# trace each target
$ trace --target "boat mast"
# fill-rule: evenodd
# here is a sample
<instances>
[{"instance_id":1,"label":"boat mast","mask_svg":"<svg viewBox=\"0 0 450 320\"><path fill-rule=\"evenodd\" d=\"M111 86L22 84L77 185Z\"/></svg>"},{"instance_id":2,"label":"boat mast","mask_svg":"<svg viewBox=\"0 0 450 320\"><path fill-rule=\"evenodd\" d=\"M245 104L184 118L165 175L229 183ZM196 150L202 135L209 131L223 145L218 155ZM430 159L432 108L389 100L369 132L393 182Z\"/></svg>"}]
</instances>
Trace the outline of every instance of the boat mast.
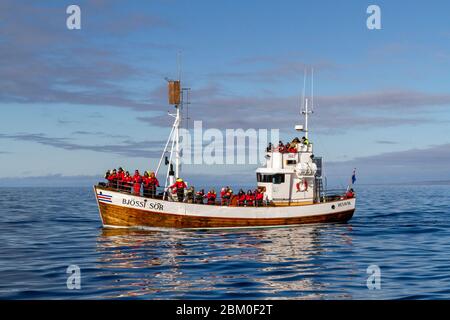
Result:
<instances>
[{"instance_id":1,"label":"boat mast","mask_svg":"<svg viewBox=\"0 0 450 320\"><path fill-rule=\"evenodd\" d=\"M308 109L308 100L306 97L305 102L305 107L302 113L304 114L305 121L304 122L304 126L305 138L308 139L308 114L311 112Z\"/></svg>"},{"instance_id":2,"label":"boat mast","mask_svg":"<svg viewBox=\"0 0 450 320\"><path fill-rule=\"evenodd\" d=\"M176 111L175 130L175 177L179 179L180 167L180 154L179 141L180 121L180 105L175 105Z\"/></svg>"},{"instance_id":3,"label":"boat mast","mask_svg":"<svg viewBox=\"0 0 450 320\"><path fill-rule=\"evenodd\" d=\"M309 134L308 126L308 122L309 114L313 113L312 107L310 110L309 108L308 101L309 103L308 98L305 98L305 92L306 74L306 70L305 73L304 83L303 92L303 96L304 108L301 113L304 115L304 124L303 131L305 134L305 138L308 139L308 132ZM312 68L311 70L311 100L313 103L314 99L314 94L313 89L314 91L313 80L314 72Z\"/></svg>"},{"instance_id":4,"label":"boat mast","mask_svg":"<svg viewBox=\"0 0 450 320\"><path fill-rule=\"evenodd\" d=\"M163 159L168 151L169 145L171 142L169 159L166 158L165 164L168 165L165 182L164 191L164 197L168 187L174 183L175 179L179 177L180 171L180 142L179 144L180 131L181 113L180 109L183 103L181 97L181 89L180 80L170 80L166 78L168 85L168 93L169 103L175 107L176 111L175 113L167 113L171 116L175 118L172 128L158 164L156 171L156 176L160 169ZM175 172L173 169L173 165L172 161L175 153Z\"/></svg>"},{"instance_id":5,"label":"boat mast","mask_svg":"<svg viewBox=\"0 0 450 320\"><path fill-rule=\"evenodd\" d=\"M178 178L180 177L180 148L179 144L180 132L180 124L181 120L180 113L180 108L182 105L181 80L181 52L179 51L177 55L177 75L179 88L178 89L178 97L177 102L179 103L175 105L176 111L176 122L175 145L175 177Z\"/></svg>"}]
</instances>

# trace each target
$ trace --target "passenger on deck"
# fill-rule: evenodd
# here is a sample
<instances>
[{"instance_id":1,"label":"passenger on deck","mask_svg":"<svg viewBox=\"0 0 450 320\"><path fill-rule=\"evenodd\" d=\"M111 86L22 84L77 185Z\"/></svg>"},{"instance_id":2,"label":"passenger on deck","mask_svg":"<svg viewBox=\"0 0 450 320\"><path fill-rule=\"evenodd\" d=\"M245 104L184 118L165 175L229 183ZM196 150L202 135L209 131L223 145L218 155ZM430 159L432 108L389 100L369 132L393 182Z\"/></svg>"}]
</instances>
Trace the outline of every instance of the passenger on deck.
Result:
<instances>
[{"instance_id":1,"label":"passenger on deck","mask_svg":"<svg viewBox=\"0 0 450 320\"><path fill-rule=\"evenodd\" d=\"M149 185L149 175L147 170L146 172L145 170L144 175L142 178L142 183L143 195L144 197L148 197L150 196Z\"/></svg>"},{"instance_id":2,"label":"passenger on deck","mask_svg":"<svg viewBox=\"0 0 450 320\"><path fill-rule=\"evenodd\" d=\"M123 185L124 191L129 192L131 192L131 188L133 180L133 179L130 174L129 171L126 171L125 175L122 181Z\"/></svg>"},{"instance_id":3,"label":"passenger on deck","mask_svg":"<svg viewBox=\"0 0 450 320\"><path fill-rule=\"evenodd\" d=\"M262 192L258 189L256 189L254 193L255 195L255 200L256 206L263 206L264 193Z\"/></svg>"},{"instance_id":4,"label":"passenger on deck","mask_svg":"<svg viewBox=\"0 0 450 320\"><path fill-rule=\"evenodd\" d=\"M282 141L279 141L278 147L277 147L276 151L281 152L279 153L284 153L285 151L285 147Z\"/></svg>"},{"instance_id":5,"label":"passenger on deck","mask_svg":"<svg viewBox=\"0 0 450 320\"><path fill-rule=\"evenodd\" d=\"M273 149L273 144L270 142L268 145L267 149L266 147L266 152L272 152L274 148Z\"/></svg>"},{"instance_id":6,"label":"passenger on deck","mask_svg":"<svg viewBox=\"0 0 450 320\"><path fill-rule=\"evenodd\" d=\"M203 204L203 200L205 196L205 194L204 189L200 189L202 190L197 191L195 195L195 203L199 204Z\"/></svg>"},{"instance_id":7,"label":"passenger on deck","mask_svg":"<svg viewBox=\"0 0 450 320\"><path fill-rule=\"evenodd\" d=\"M232 189L228 186L224 187L226 188L222 188L221 193L221 199L222 205L229 205L231 197L232 197L233 193Z\"/></svg>"},{"instance_id":8,"label":"passenger on deck","mask_svg":"<svg viewBox=\"0 0 450 320\"><path fill-rule=\"evenodd\" d=\"M117 173L116 169L113 169L110 173L107 179L108 179L108 186L112 188L117 188Z\"/></svg>"},{"instance_id":9,"label":"passenger on deck","mask_svg":"<svg viewBox=\"0 0 450 320\"><path fill-rule=\"evenodd\" d=\"M246 199L245 202L246 206L253 206L254 204L255 197L254 196L251 190L248 190L246 195Z\"/></svg>"},{"instance_id":10,"label":"passenger on deck","mask_svg":"<svg viewBox=\"0 0 450 320\"><path fill-rule=\"evenodd\" d=\"M142 179L141 174L140 176L139 170L135 170L135 173L133 177L132 176L133 186L133 190L135 195L139 196L140 194Z\"/></svg>"},{"instance_id":11,"label":"passenger on deck","mask_svg":"<svg viewBox=\"0 0 450 320\"><path fill-rule=\"evenodd\" d=\"M189 203L194 203L195 190L193 186L192 186L188 188L186 194L186 202Z\"/></svg>"},{"instance_id":12,"label":"passenger on deck","mask_svg":"<svg viewBox=\"0 0 450 320\"><path fill-rule=\"evenodd\" d=\"M216 193L214 189L211 189L206 196L207 200L207 204L210 205L214 205L216 200Z\"/></svg>"},{"instance_id":13,"label":"passenger on deck","mask_svg":"<svg viewBox=\"0 0 450 320\"><path fill-rule=\"evenodd\" d=\"M309 140L304 136L303 135L301 142L303 145L309 145Z\"/></svg>"},{"instance_id":14,"label":"passenger on deck","mask_svg":"<svg viewBox=\"0 0 450 320\"><path fill-rule=\"evenodd\" d=\"M177 178L176 182L171 186L169 187L177 193L177 198L179 202L183 202L184 200L184 191L187 186L185 182L181 178Z\"/></svg>"},{"instance_id":15,"label":"passenger on deck","mask_svg":"<svg viewBox=\"0 0 450 320\"><path fill-rule=\"evenodd\" d=\"M290 153L297 153L297 148L295 143L288 143L286 146L287 152Z\"/></svg>"},{"instance_id":16,"label":"passenger on deck","mask_svg":"<svg viewBox=\"0 0 450 320\"><path fill-rule=\"evenodd\" d=\"M240 189L238 193L238 204L239 206L243 206L245 205L246 195L244 191L242 190L244 189Z\"/></svg>"},{"instance_id":17,"label":"passenger on deck","mask_svg":"<svg viewBox=\"0 0 450 320\"><path fill-rule=\"evenodd\" d=\"M221 192L220 190L221 204L223 204L225 197L227 187L222 187Z\"/></svg>"},{"instance_id":18,"label":"passenger on deck","mask_svg":"<svg viewBox=\"0 0 450 320\"><path fill-rule=\"evenodd\" d=\"M156 196L156 191L158 186L159 188L159 182L154 172L147 171L147 172L149 175L148 181L149 195L151 198L155 198Z\"/></svg>"},{"instance_id":19,"label":"passenger on deck","mask_svg":"<svg viewBox=\"0 0 450 320\"><path fill-rule=\"evenodd\" d=\"M346 198L354 198L355 194L353 189L352 188L350 189L346 192Z\"/></svg>"},{"instance_id":20,"label":"passenger on deck","mask_svg":"<svg viewBox=\"0 0 450 320\"><path fill-rule=\"evenodd\" d=\"M123 179L125 175L124 171L123 171L122 167L119 167L117 174L117 182L118 188L119 190L123 190Z\"/></svg>"}]
</instances>

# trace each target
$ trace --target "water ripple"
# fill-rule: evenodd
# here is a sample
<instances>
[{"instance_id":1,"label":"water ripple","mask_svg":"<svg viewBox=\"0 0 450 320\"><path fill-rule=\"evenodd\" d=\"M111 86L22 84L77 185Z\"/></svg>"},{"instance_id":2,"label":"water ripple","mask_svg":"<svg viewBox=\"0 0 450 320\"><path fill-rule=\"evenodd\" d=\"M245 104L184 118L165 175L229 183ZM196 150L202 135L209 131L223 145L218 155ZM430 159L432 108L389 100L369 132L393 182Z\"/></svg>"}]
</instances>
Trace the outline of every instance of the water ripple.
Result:
<instances>
[{"instance_id":1,"label":"water ripple","mask_svg":"<svg viewBox=\"0 0 450 320\"><path fill-rule=\"evenodd\" d=\"M450 299L450 265L449 186L430 186L426 188L410 186L382 187L360 187L356 216L347 224L311 225L293 228L222 231L142 230L102 229L91 188L28 188L23 192L3 188L0 203L0 240L2 244L0 255L0 299L88 299L115 298L168 299L172 298L203 299ZM374 264L382 268L381 290L368 290L366 268ZM74 264L81 268L81 290L67 290L67 267Z\"/></svg>"}]
</instances>

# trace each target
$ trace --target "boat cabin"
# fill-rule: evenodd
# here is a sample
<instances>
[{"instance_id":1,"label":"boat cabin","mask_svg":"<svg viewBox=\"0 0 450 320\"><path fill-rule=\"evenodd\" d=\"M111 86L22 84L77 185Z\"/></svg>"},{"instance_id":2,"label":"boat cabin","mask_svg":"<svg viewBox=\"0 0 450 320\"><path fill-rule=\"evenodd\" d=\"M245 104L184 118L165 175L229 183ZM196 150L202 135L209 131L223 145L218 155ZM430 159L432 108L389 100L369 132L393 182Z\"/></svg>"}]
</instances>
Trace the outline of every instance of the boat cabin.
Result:
<instances>
[{"instance_id":1,"label":"boat cabin","mask_svg":"<svg viewBox=\"0 0 450 320\"><path fill-rule=\"evenodd\" d=\"M258 187L265 190L265 194L266 200L276 205L292 205L311 204L315 202L319 202L321 185L321 158L315 158L313 154L313 144L304 145L299 143L295 152L280 152L276 149L266 151L266 162L264 167L261 167L256 170L257 182Z\"/></svg>"}]
</instances>

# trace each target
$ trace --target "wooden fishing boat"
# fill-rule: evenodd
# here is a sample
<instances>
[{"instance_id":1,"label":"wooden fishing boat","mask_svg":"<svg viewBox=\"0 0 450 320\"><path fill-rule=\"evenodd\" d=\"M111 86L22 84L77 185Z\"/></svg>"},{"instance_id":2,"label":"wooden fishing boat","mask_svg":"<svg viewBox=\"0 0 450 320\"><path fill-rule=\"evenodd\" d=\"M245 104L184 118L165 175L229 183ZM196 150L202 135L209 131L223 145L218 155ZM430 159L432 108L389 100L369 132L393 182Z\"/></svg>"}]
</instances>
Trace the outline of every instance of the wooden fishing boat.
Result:
<instances>
[{"instance_id":1,"label":"wooden fishing boat","mask_svg":"<svg viewBox=\"0 0 450 320\"><path fill-rule=\"evenodd\" d=\"M94 186L102 222L104 227L156 227L179 228L213 228L260 227L298 225L310 223L339 222L345 222L351 218L355 209L355 198L337 200L311 204L294 204L287 206L268 205L260 207L245 207L226 205L213 205L182 203L157 199L146 198L116 191L106 187Z\"/></svg>"},{"instance_id":2,"label":"wooden fishing boat","mask_svg":"<svg viewBox=\"0 0 450 320\"><path fill-rule=\"evenodd\" d=\"M295 152L285 152L272 148L266 150L266 165L256 170L257 186L264 194L264 201L258 206L240 206L235 197L224 205L217 203L212 205L183 202L178 201L177 196L170 192L169 187L180 174L179 129L180 125L180 108L183 102L180 98L180 81L170 81L169 86L169 101L175 106L174 123L156 171L157 174L170 144L170 161L166 160L168 167L163 192L152 197L146 197L103 183L93 186L103 227L130 228L182 228L193 229L270 227L291 226L315 223L345 222L352 218L356 205L355 195L349 196L344 192L330 194L324 188L322 173L322 159L313 155L313 144L298 143ZM308 117L311 111L308 107L308 99L304 99L303 113L304 117L304 125L295 125L296 131L303 132L308 139ZM171 161L175 155L175 169Z\"/></svg>"}]
</instances>

